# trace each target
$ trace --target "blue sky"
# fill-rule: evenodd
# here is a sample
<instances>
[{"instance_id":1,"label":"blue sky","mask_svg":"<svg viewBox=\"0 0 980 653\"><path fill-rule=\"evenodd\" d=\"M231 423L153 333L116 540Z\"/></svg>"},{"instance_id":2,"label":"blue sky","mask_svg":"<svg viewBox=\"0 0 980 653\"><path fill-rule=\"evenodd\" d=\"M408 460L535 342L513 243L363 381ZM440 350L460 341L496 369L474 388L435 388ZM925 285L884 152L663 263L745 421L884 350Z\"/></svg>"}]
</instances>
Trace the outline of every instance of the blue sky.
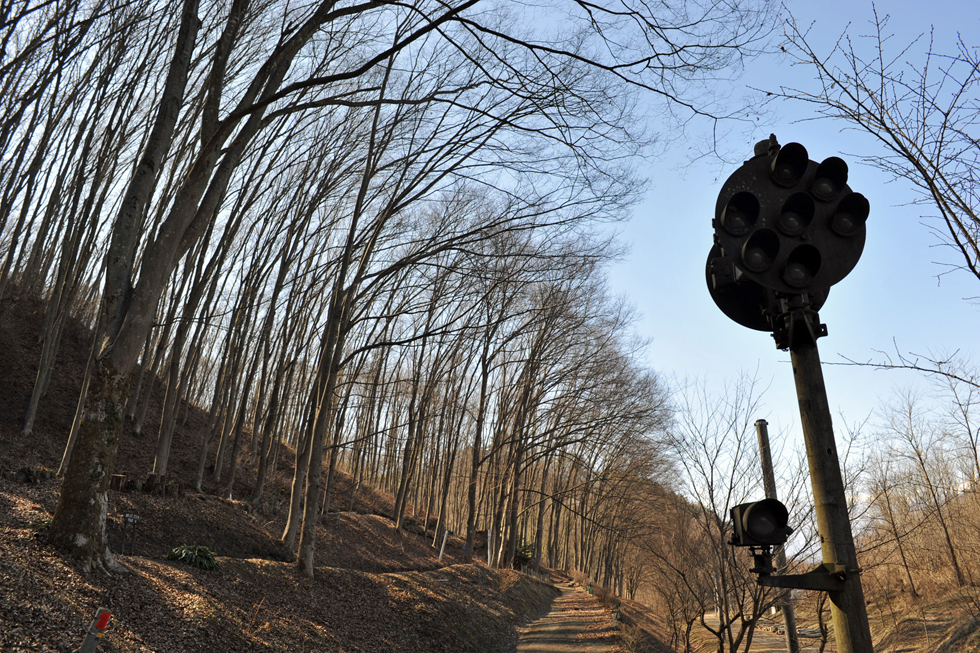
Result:
<instances>
[{"instance_id":1,"label":"blue sky","mask_svg":"<svg viewBox=\"0 0 980 653\"><path fill-rule=\"evenodd\" d=\"M937 263L956 263L956 252L942 246L926 225L931 207L906 205L913 196L904 182L894 182L859 160L880 151L874 143L829 120L812 121L812 108L802 103L780 102L759 123L758 133L743 143L731 139L724 145L750 155L753 142L775 132L781 144L795 141L806 145L812 160L841 155L850 165L849 186L867 197L871 205L864 255L853 272L833 288L820 315L830 334L819 341L830 403L850 423L864 419L899 388L918 387L927 393L931 385L917 374L832 365L845 357L857 360L882 359L876 350L938 355L956 350L980 363L980 304L966 299L980 296L980 281L963 271L939 276L948 269ZM730 320L713 305L704 283L704 263L712 241L711 220L719 187L737 166L721 166L715 159L684 166L685 146L675 143L663 159L650 163L645 171L653 183L644 201L636 207L632 221L621 228L622 239L633 247L629 256L610 270L613 291L627 295L643 315L636 330L651 341L647 351L648 364L667 378L702 377L719 392L725 381L743 372L757 375L763 387L768 386L761 417L769 420L772 432L785 431L791 439L801 443L798 409L788 353L777 351L769 334L745 329ZM958 31L967 43L976 43L980 25L980 7L975 3L878 2L878 15L890 14L896 44L908 42L934 26L935 48L940 51L954 49ZM868 33L873 12L871 3L834 1L790 5L799 25L813 23L811 42L827 51L849 23L851 36ZM774 90L782 86L812 88L812 72L775 56L752 61L737 85ZM841 417L835 414L835 426L840 437Z\"/></svg>"}]
</instances>

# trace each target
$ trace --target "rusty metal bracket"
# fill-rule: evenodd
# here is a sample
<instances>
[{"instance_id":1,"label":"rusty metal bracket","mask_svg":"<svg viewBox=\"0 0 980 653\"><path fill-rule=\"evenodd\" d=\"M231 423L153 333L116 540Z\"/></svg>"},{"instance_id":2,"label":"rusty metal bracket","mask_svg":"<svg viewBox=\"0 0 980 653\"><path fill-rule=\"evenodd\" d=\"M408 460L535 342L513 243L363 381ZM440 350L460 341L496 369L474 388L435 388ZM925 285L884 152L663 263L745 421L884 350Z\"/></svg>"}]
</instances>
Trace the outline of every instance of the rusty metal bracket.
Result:
<instances>
[{"instance_id":1,"label":"rusty metal bracket","mask_svg":"<svg viewBox=\"0 0 980 653\"><path fill-rule=\"evenodd\" d=\"M819 337L827 336L828 332L826 325L820 323L817 311L812 309L810 299L806 294L788 295L776 293L776 301L779 312L771 315L770 321L776 346L782 350L787 350L796 345L805 344L814 344Z\"/></svg>"},{"instance_id":2,"label":"rusty metal bracket","mask_svg":"<svg viewBox=\"0 0 980 653\"><path fill-rule=\"evenodd\" d=\"M770 575L775 571L772 562L772 549L768 546L763 547L751 547L750 550L753 556L754 566L749 571L760 575L760 577L765 577Z\"/></svg>"},{"instance_id":3,"label":"rusty metal bracket","mask_svg":"<svg viewBox=\"0 0 980 653\"><path fill-rule=\"evenodd\" d=\"M848 571L845 566L835 563L823 563L805 574L787 575L773 575L772 550L770 546L750 547L755 566L748 571L758 574L757 583L761 586L822 591L842 591Z\"/></svg>"},{"instance_id":4,"label":"rusty metal bracket","mask_svg":"<svg viewBox=\"0 0 980 653\"><path fill-rule=\"evenodd\" d=\"M795 575L760 575L757 581L761 586L835 592L844 590L844 580L847 576L847 569L842 565L831 563L823 563L807 573Z\"/></svg>"}]
</instances>

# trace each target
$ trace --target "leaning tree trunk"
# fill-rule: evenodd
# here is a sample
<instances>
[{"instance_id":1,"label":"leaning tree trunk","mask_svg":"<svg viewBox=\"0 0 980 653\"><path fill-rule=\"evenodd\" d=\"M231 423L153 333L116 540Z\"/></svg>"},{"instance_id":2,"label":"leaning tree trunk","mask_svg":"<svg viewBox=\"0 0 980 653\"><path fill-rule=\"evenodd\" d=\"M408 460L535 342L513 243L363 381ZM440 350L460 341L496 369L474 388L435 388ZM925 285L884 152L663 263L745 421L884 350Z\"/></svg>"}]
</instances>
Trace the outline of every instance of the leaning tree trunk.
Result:
<instances>
[{"instance_id":1,"label":"leaning tree trunk","mask_svg":"<svg viewBox=\"0 0 980 653\"><path fill-rule=\"evenodd\" d=\"M172 348L171 360L168 372L164 403L158 435L157 450L153 466L153 473L162 476L167 473L171 444L176 425L179 396L186 392L187 369L191 364L192 352L197 350L193 340L182 367L181 356L188 338L193 319L206 288L208 293L203 305L211 306L218 284L214 282L214 271L221 266L228 249L219 245L219 251L214 254L205 268L203 264L206 248L202 246L199 253L198 268L190 294L183 308L183 315L177 330ZM210 240L210 231L201 239L204 244ZM196 335L200 337L202 333L199 329ZM226 235L229 230L226 226Z\"/></svg>"},{"instance_id":2,"label":"leaning tree trunk","mask_svg":"<svg viewBox=\"0 0 980 653\"><path fill-rule=\"evenodd\" d=\"M247 503L256 507L261 500L267 474L269 459L272 453L272 438L278 416L283 384L283 377L288 364L278 364L276 371L267 412L262 429L261 444L259 450L259 466L257 471L255 487Z\"/></svg>"},{"instance_id":3,"label":"leaning tree trunk","mask_svg":"<svg viewBox=\"0 0 980 653\"><path fill-rule=\"evenodd\" d=\"M74 455L70 459L59 502L53 518L61 527L52 532L55 542L72 550L73 554L90 564L92 569L100 567L106 570L119 571L123 569L114 560L110 552L105 527L108 508L108 489L124 421L125 400L128 394L129 375L118 371L113 361L107 358L96 361Z\"/></svg>"},{"instance_id":4,"label":"leaning tree trunk","mask_svg":"<svg viewBox=\"0 0 980 653\"><path fill-rule=\"evenodd\" d=\"M307 468L305 499L299 546L298 567L304 576L313 577L316 531L319 520L317 499L320 495L322 483L322 472L325 440L332 422L335 391L345 344L346 298L338 280L338 287L332 300L323 339L323 352L316 386L318 390L311 403L317 407L312 414L313 426L310 430L310 446Z\"/></svg>"},{"instance_id":5,"label":"leaning tree trunk","mask_svg":"<svg viewBox=\"0 0 980 653\"><path fill-rule=\"evenodd\" d=\"M102 310L105 320L106 342L96 361L77 441L70 459L61 494L49 531L52 539L70 549L74 556L82 559L84 568L123 569L114 560L108 546L105 523L108 506L107 491L124 422L125 401L128 394L131 373L139 353L138 344L146 336L158 294L145 298L150 307L145 314L132 315L132 278L138 232L138 221L150 199L156 174L169 150L185 88L199 25L197 0L185 0L181 10L180 26L174 47L174 54L161 95L157 116L145 149L124 196L113 228L106 260Z\"/></svg>"},{"instance_id":6,"label":"leaning tree trunk","mask_svg":"<svg viewBox=\"0 0 980 653\"><path fill-rule=\"evenodd\" d=\"M88 394L88 390L96 365L96 356L103 326L101 313L93 331L93 340L82 381L80 393L75 414L67 443L56 476L60 478L66 473L69 461L79 432Z\"/></svg>"},{"instance_id":7,"label":"leaning tree trunk","mask_svg":"<svg viewBox=\"0 0 980 653\"><path fill-rule=\"evenodd\" d=\"M256 352L246 375L246 379L233 429L235 435L231 449L228 479L224 493L230 500L232 496L238 463L238 452L240 440L245 426L246 416L249 405L249 399L252 389L252 385L260 353ZM262 343L258 343L258 348L262 348Z\"/></svg>"},{"instance_id":8,"label":"leaning tree trunk","mask_svg":"<svg viewBox=\"0 0 980 653\"><path fill-rule=\"evenodd\" d=\"M475 427L474 439L471 452L471 462L470 475L467 486L467 504L468 508L467 523L467 530L464 559L467 563L472 562L476 531L477 497L477 489L481 457L483 428L487 407L487 401L489 370L488 352L489 348L489 341L485 346L481 360L481 383Z\"/></svg>"},{"instance_id":9,"label":"leaning tree trunk","mask_svg":"<svg viewBox=\"0 0 980 653\"><path fill-rule=\"evenodd\" d=\"M294 472L291 487L289 507L287 511L287 521L281 539L286 549L291 552L295 552L299 536L299 531L302 518L302 510L306 493L310 447L313 436L314 421L316 416L316 411L318 390L314 388L312 397L308 400L305 417L299 439L295 442L295 451Z\"/></svg>"}]
</instances>

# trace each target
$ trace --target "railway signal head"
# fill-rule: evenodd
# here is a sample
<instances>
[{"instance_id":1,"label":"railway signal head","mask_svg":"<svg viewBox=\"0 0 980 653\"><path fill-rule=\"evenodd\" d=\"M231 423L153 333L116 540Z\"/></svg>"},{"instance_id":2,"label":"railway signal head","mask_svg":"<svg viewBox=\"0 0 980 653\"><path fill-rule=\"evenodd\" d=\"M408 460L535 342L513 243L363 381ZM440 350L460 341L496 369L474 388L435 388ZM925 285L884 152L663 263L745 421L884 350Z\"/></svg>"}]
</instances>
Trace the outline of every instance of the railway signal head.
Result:
<instances>
[{"instance_id":1,"label":"railway signal head","mask_svg":"<svg viewBox=\"0 0 980 653\"><path fill-rule=\"evenodd\" d=\"M706 283L710 294L715 303L729 318L743 326L756 330L769 332L773 331L773 325L768 316L779 313L777 303L772 291L748 279L737 269L731 259L723 255L719 245L713 245L707 258L705 271ZM810 291L808 296L810 308L816 312L823 306L829 294L829 290Z\"/></svg>"},{"instance_id":2,"label":"railway signal head","mask_svg":"<svg viewBox=\"0 0 980 653\"><path fill-rule=\"evenodd\" d=\"M788 524L788 511L782 503L775 499L765 499L760 501L740 504L730 510L734 530L730 544L734 546L758 547L784 544L793 530Z\"/></svg>"},{"instance_id":3,"label":"railway signal head","mask_svg":"<svg viewBox=\"0 0 980 653\"><path fill-rule=\"evenodd\" d=\"M847 164L839 157L831 157L820 163L810 160L806 149L798 143L791 143L779 149L772 148L748 161L730 176L720 191L713 222L716 245L746 279L767 289L786 294L797 294L825 292L853 269L861 255L865 240L865 224L871 207L862 194L853 192L847 184Z\"/></svg>"}]
</instances>

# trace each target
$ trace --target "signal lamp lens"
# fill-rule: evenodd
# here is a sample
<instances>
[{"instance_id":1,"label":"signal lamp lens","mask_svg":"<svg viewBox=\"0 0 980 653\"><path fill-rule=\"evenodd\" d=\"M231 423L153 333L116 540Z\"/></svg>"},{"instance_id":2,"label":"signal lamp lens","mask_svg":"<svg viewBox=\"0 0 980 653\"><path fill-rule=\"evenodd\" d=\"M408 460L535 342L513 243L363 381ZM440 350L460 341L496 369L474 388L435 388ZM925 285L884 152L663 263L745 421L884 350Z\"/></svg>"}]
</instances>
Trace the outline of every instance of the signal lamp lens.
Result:
<instances>
[{"instance_id":1,"label":"signal lamp lens","mask_svg":"<svg viewBox=\"0 0 980 653\"><path fill-rule=\"evenodd\" d=\"M832 180L825 177L821 177L816 180L814 184L814 194L822 198L832 196L836 193L836 186Z\"/></svg>"},{"instance_id":2,"label":"signal lamp lens","mask_svg":"<svg viewBox=\"0 0 980 653\"><path fill-rule=\"evenodd\" d=\"M783 187L790 187L798 183L804 175L809 164L808 154L804 146L798 143L789 143L777 153L771 165L771 176L774 182Z\"/></svg>"},{"instance_id":3,"label":"signal lamp lens","mask_svg":"<svg viewBox=\"0 0 980 653\"><path fill-rule=\"evenodd\" d=\"M749 224L745 215L736 209L726 213L726 219L725 226L729 231L743 233L748 229Z\"/></svg>"},{"instance_id":4,"label":"signal lamp lens","mask_svg":"<svg viewBox=\"0 0 980 653\"><path fill-rule=\"evenodd\" d=\"M856 223L852 215L842 213L838 213L833 217L832 229L841 236L852 236L856 231Z\"/></svg>"},{"instance_id":5,"label":"signal lamp lens","mask_svg":"<svg viewBox=\"0 0 980 653\"><path fill-rule=\"evenodd\" d=\"M764 250L758 247L749 248L744 257L744 264L751 270L757 272L761 272L767 269L771 264L771 260Z\"/></svg>"},{"instance_id":6,"label":"signal lamp lens","mask_svg":"<svg viewBox=\"0 0 980 653\"><path fill-rule=\"evenodd\" d=\"M742 265L751 272L759 273L764 272L770 268L779 251L779 239L775 232L763 228L755 231L745 244L742 251Z\"/></svg>"},{"instance_id":7,"label":"signal lamp lens","mask_svg":"<svg viewBox=\"0 0 980 653\"><path fill-rule=\"evenodd\" d=\"M748 529L753 536L762 539L769 539L776 530L777 527L770 515L764 514L757 515L755 514L750 514Z\"/></svg>"},{"instance_id":8,"label":"signal lamp lens","mask_svg":"<svg viewBox=\"0 0 980 653\"><path fill-rule=\"evenodd\" d=\"M721 221L726 232L733 236L744 236L756 222L759 212L759 201L753 194L746 192L741 192L734 195L728 202L722 214Z\"/></svg>"},{"instance_id":9,"label":"signal lamp lens","mask_svg":"<svg viewBox=\"0 0 980 653\"><path fill-rule=\"evenodd\" d=\"M801 228L803 224L802 220L798 214L790 212L781 214L778 225L781 231L790 235L797 233Z\"/></svg>"},{"instance_id":10,"label":"signal lamp lens","mask_svg":"<svg viewBox=\"0 0 980 653\"><path fill-rule=\"evenodd\" d=\"M801 289L807 287L820 269L821 258L817 249L810 245L801 245L792 251L789 256L783 272L783 279L786 284L794 288Z\"/></svg>"},{"instance_id":11,"label":"signal lamp lens","mask_svg":"<svg viewBox=\"0 0 980 653\"><path fill-rule=\"evenodd\" d=\"M782 162L777 164L775 168L775 175L780 181L787 182L792 182L795 175L795 171L792 165L786 162Z\"/></svg>"},{"instance_id":12,"label":"signal lamp lens","mask_svg":"<svg viewBox=\"0 0 980 653\"><path fill-rule=\"evenodd\" d=\"M845 197L840 203L831 221L831 229L838 235L846 238L857 235L866 221L870 210L870 205L867 199L859 193L854 193Z\"/></svg>"},{"instance_id":13,"label":"signal lamp lens","mask_svg":"<svg viewBox=\"0 0 980 653\"><path fill-rule=\"evenodd\" d=\"M822 162L817 168L812 189L813 195L823 201L829 201L835 198L846 185L848 174L847 164L841 159L837 157L830 157Z\"/></svg>"},{"instance_id":14,"label":"signal lamp lens","mask_svg":"<svg viewBox=\"0 0 980 653\"><path fill-rule=\"evenodd\" d=\"M750 537L762 543L775 544L784 543L791 529L787 528L788 512L784 505L776 500L767 499L754 503L747 507L743 517L744 529Z\"/></svg>"},{"instance_id":15,"label":"signal lamp lens","mask_svg":"<svg viewBox=\"0 0 980 653\"><path fill-rule=\"evenodd\" d=\"M798 236L806 230L814 214L814 203L811 197L805 193L796 193L788 198L782 208L782 212L777 220L777 227L779 231L788 236Z\"/></svg>"},{"instance_id":16,"label":"signal lamp lens","mask_svg":"<svg viewBox=\"0 0 980 653\"><path fill-rule=\"evenodd\" d=\"M790 285L794 287L804 287L809 281L812 275L805 265L800 262L793 262L788 264L784 273L784 280Z\"/></svg>"}]
</instances>

